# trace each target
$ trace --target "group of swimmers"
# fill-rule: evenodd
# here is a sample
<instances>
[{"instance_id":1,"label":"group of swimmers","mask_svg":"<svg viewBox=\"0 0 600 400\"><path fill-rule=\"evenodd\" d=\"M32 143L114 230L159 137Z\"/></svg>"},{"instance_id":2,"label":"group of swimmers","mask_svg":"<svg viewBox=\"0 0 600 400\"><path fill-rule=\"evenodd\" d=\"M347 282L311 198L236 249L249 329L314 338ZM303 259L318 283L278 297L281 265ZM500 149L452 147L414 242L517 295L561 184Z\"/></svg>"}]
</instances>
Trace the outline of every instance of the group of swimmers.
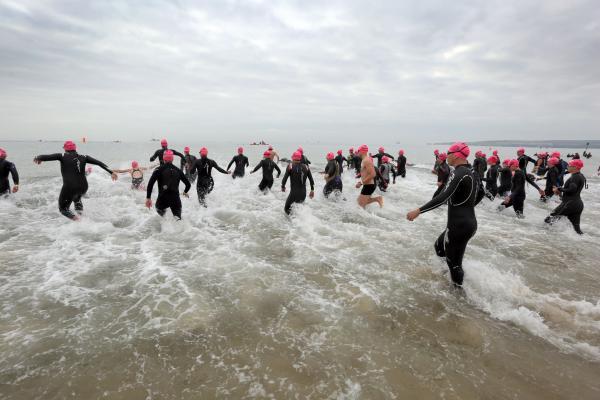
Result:
<instances>
[{"instance_id":1,"label":"group of swimmers","mask_svg":"<svg viewBox=\"0 0 600 400\"><path fill-rule=\"evenodd\" d=\"M543 202L554 195L561 196L561 202L544 221L551 224L564 215L570 220L576 232L581 234L580 221L583 205L580 195L583 188L587 187L586 180L581 171L583 164L580 158L567 162L562 160L559 153L536 153L537 160L526 155L523 148L518 149L516 159L505 159L501 166L497 150L488 159L482 151L477 151L472 165L467 161L471 151L467 144L459 142L449 147L446 153L434 151L435 163L432 172L438 176L437 188L430 202L407 213L407 219L412 222L421 214L432 210L444 204L448 204L448 218L446 227L434 244L437 255L445 258L453 281L457 285L462 285L463 279L462 260L467 244L478 228L474 208L485 196L492 200L498 196L503 199L498 209L513 207L518 217L523 217L526 183L536 187ZM146 190L146 207L151 208L154 184L158 185L158 196L154 205L158 214L163 216L169 208L176 218L181 219L180 183L184 184L183 195L187 197L192 183L195 182L199 203L206 208L206 197L214 188L213 169L236 178L243 178L249 162L241 146L225 170L208 157L208 148L202 147L199 159L190 154L190 148L186 147L183 154L168 147L168 140L162 139L160 148L150 158L150 162L159 160L145 188L143 172L155 166L142 167L134 160L129 169L112 170L104 163L90 156L78 154L75 142L65 141L62 153L36 156L33 162L60 161L63 184L59 197L59 211L69 219L78 220L83 211L82 197L88 191L86 164L99 166L117 180L119 173L128 173L132 180L132 189ZM357 200L361 208L376 202L383 208L383 196L372 197L377 186L384 192L390 183L390 173L395 184L396 177L406 177L407 160L402 149L395 158L380 147L377 153L371 154L367 145L361 145L357 150L350 148L347 157L339 149L336 156L331 152L326 155L327 164L323 172L325 183L323 191L326 198L343 190L341 175L345 166L356 174L356 188L362 188ZM284 206L285 213L290 215L293 204L304 202L307 196L306 181L310 184L309 198L314 198L315 184L308 159L300 146L292 155L291 160L281 158L271 145L251 173L262 169L262 179L257 187L265 193L272 188L274 181L273 173L282 174L277 162L288 162L280 188L284 193L289 179L290 191ZM0 196L18 192L19 178L15 165L7 160L6 150L0 149ZM538 187L534 174L547 181L545 189ZM534 163L533 174L527 174L528 162ZM180 167L173 164L175 155L181 158ZM8 179L10 173L13 180L12 191ZM569 180L564 181L565 174L570 174ZM75 212L70 210L73 203Z\"/></svg>"}]
</instances>

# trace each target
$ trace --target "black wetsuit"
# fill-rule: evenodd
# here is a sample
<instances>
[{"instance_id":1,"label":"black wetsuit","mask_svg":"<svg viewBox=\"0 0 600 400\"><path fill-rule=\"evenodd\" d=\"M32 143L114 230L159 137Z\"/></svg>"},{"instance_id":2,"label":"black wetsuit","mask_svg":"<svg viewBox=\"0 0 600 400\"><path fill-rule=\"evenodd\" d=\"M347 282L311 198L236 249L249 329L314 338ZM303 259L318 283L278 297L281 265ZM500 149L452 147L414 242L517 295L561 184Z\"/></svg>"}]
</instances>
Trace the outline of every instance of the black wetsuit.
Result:
<instances>
[{"instance_id":1,"label":"black wetsuit","mask_svg":"<svg viewBox=\"0 0 600 400\"><path fill-rule=\"evenodd\" d=\"M11 162L4 159L0 159L0 196L9 194L11 189L8 177L10 173L11 174L14 185L19 185L19 176L15 164Z\"/></svg>"},{"instance_id":2,"label":"black wetsuit","mask_svg":"<svg viewBox=\"0 0 600 400\"><path fill-rule=\"evenodd\" d=\"M435 242L435 249L438 256L445 257L453 280L457 285L461 285L463 281L462 259L468 242L474 235L477 229L477 221L474 208L480 200L480 184L475 177L470 165L466 164L457 166L451 175L443 191L426 204L419 208L422 214L448 203L448 216L447 227Z\"/></svg>"},{"instance_id":3,"label":"black wetsuit","mask_svg":"<svg viewBox=\"0 0 600 400\"><path fill-rule=\"evenodd\" d=\"M180 169L185 173L187 179L192 183L196 180L197 176L197 174L195 173L191 173L192 164L193 165L197 158L195 156L188 154L186 154L181 160L181 165Z\"/></svg>"},{"instance_id":4,"label":"black wetsuit","mask_svg":"<svg viewBox=\"0 0 600 400\"><path fill-rule=\"evenodd\" d=\"M491 195L491 199L495 198L498 193L498 175L499 175L498 171L499 169L497 164L491 166L488 170L484 179L483 179L486 183L485 187L487 192Z\"/></svg>"},{"instance_id":5,"label":"black wetsuit","mask_svg":"<svg viewBox=\"0 0 600 400\"><path fill-rule=\"evenodd\" d=\"M302 164L307 165L307 166L311 164L311 163L306 156L302 155L302 160L299 162Z\"/></svg>"},{"instance_id":6,"label":"black wetsuit","mask_svg":"<svg viewBox=\"0 0 600 400\"><path fill-rule=\"evenodd\" d=\"M502 196L503 196L507 195L510 191L512 184L512 172L510 168L508 167L504 167L499 170L500 176L500 185L498 189L498 193Z\"/></svg>"},{"instance_id":7,"label":"black wetsuit","mask_svg":"<svg viewBox=\"0 0 600 400\"><path fill-rule=\"evenodd\" d=\"M229 170L231 166L231 165L235 163L235 168L232 174L233 180L237 177L244 177L245 173L245 168L249 166L249 162L247 157L246 156L242 154L237 154L239 155L234 156L228 165L226 169Z\"/></svg>"},{"instance_id":8,"label":"black wetsuit","mask_svg":"<svg viewBox=\"0 0 600 400\"><path fill-rule=\"evenodd\" d=\"M291 163L286 169L282 182L282 189L284 189L288 178L290 179L290 191L283 210L289 215L291 211L291 207L293 203L303 203L306 197L306 181L308 177L310 183L311 191L314 191L314 181L310 169L305 164L299 163Z\"/></svg>"},{"instance_id":9,"label":"black wetsuit","mask_svg":"<svg viewBox=\"0 0 600 400\"><path fill-rule=\"evenodd\" d=\"M377 167L379 167L380 166L382 162L382 158L385 156L389 157L391 160L395 160L395 158L389 154L384 152L379 152L376 154L372 156L374 157L372 158L377 159Z\"/></svg>"},{"instance_id":10,"label":"black wetsuit","mask_svg":"<svg viewBox=\"0 0 600 400\"><path fill-rule=\"evenodd\" d=\"M446 183L447 182L450 175L450 169L447 163L445 161L443 162L438 163L437 174L437 183L440 184L432 197L433 198L434 198L443 190Z\"/></svg>"},{"instance_id":11,"label":"black wetsuit","mask_svg":"<svg viewBox=\"0 0 600 400\"><path fill-rule=\"evenodd\" d=\"M163 147L163 148L156 150L154 154L150 157L150 162L152 162L157 158L158 158L161 165L164 164L163 155L165 151L169 149L168 147ZM177 151L172 149L170 149L172 151L174 155L178 156L183 159L184 155Z\"/></svg>"},{"instance_id":12,"label":"black wetsuit","mask_svg":"<svg viewBox=\"0 0 600 400\"><path fill-rule=\"evenodd\" d=\"M191 173L198 173L197 184L197 191L199 203L206 207L205 197L213 190L214 185L214 181L212 177L212 170L213 168L226 175L228 172L220 167L218 165L215 161L206 157L202 157L196 160L192 166Z\"/></svg>"},{"instance_id":13,"label":"black wetsuit","mask_svg":"<svg viewBox=\"0 0 600 400\"><path fill-rule=\"evenodd\" d=\"M66 217L72 219L76 217L70 209L71 203L74 203L75 211L80 214L83 210L82 196L88 191L88 184L85 172L87 163L92 164L100 167L111 174L114 172L103 163L89 156L84 155L80 155L75 151L68 151L63 154L58 153L47 155L39 155L34 159L38 161L60 161L63 184L59 197L59 211Z\"/></svg>"},{"instance_id":14,"label":"black wetsuit","mask_svg":"<svg viewBox=\"0 0 600 400\"><path fill-rule=\"evenodd\" d=\"M184 192L188 194L191 184L183 172L171 163L165 163L154 170L149 180L147 190L147 199L151 198L152 191L155 183L157 181L159 194L155 204L156 211L160 216L164 216L166 209L170 208L174 216L181 219L182 206L179 191L179 185L182 181L185 186Z\"/></svg>"},{"instance_id":15,"label":"black wetsuit","mask_svg":"<svg viewBox=\"0 0 600 400\"><path fill-rule=\"evenodd\" d=\"M354 169L356 174L358 174L360 173L362 160L357 154L354 154L351 159L349 157L349 164L351 164Z\"/></svg>"},{"instance_id":16,"label":"black wetsuit","mask_svg":"<svg viewBox=\"0 0 600 400\"><path fill-rule=\"evenodd\" d=\"M335 157L335 159L338 163L339 164L339 168L340 174L343 173L343 169L344 161L348 161L343 155L339 154Z\"/></svg>"},{"instance_id":17,"label":"black wetsuit","mask_svg":"<svg viewBox=\"0 0 600 400\"><path fill-rule=\"evenodd\" d=\"M277 170L278 174L277 177L280 177L281 171L275 162L269 158L265 158L259 162L259 164L253 169L252 173L256 172L260 168L262 168L263 177L259 185L259 190L264 191L271 188L274 182L273 173L274 170Z\"/></svg>"},{"instance_id":18,"label":"black wetsuit","mask_svg":"<svg viewBox=\"0 0 600 400\"><path fill-rule=\"evenodd\" d=\"M526 171L529 162L531 162L535 164L536 160L535 160L529 156L528 156L524 154L518 157L519 164L519 168L525 172L526 173L527 173L527 169Z\"/></svg>"},{"instance_id":19,"label":"black wetsuit","mask_svg":"<svg viewBox=\"0 0 600 400\"><path fill-rule=\"evenodd\" d=\"M556 166L552 166L547 170L545 178L546 180L546 184L544 192L547 199L548 199L554 196L553 188L559 186L558 184L559 172Z\"/></svg>"},{"instance_id":20,"label":"black wetsuit","mask_svg":"<svg viewBox=\"0 0 600 400\"><path fill-rule=\"evenodd\" d=\"M558 164L556 166L559 172L558 181L558 186L562 188L564 181L564 177L567 173L568 163L562 159L560 159Z\"/></svg>"},{"instance_id":21,"label":"black wetsuit","mask_svg":"<svg viewBox=\"0 0 600 400\"><path fill-rule=\"evenodd\" d=\"M385 163L378 167L378 171L381 178L379 186L381 190L385 192L389 186L390 178L390 174L392 175L393 181L395 184L396 175L396 171L394 167L391 163Z\"/></svg>"},{"instance_id":22,"label":"black wetsuit","mask_svg":"<svg viewBox=\"0 0 600 400\"><path fill-rule=\"evenodd\" d=\"M504 207L507 208L512 206L515 212L519 217L523 217L524 203L526 196L526 190L525 186L526 182L530 184L539 190L540 190L539 186L526 174L524 170L519 169L514 172L512 179L511 190L510 198L508 202L504 204Z\"/></svg>"},{"instance_id":23,"label":"black wetsuit","mask_svg":"<svg viewBox=\"0 0 600 400\"><path fill-rule=\"evenodd\" d=\"M399 155L397 159L397 175L403 177L401 178L405 178L406 174L406 164L407 160L405 156L403 155Z\"/></svg>"},{"instance_id":24,"label":"black wetsuit","mask_svg":"<svg viewBox=\"0 0 600 400\"><path fill-rule=\"evenodd\" d=\"M575 230L579 234L583 234L580 228L580 218L584 208L583 202L580 196L581 192L587 185L586 178L579 172L572 174L563 187L559 189L562 194L562 202L550 215L550 217L546 218L546 222L550 223L562 216L566 216L572 224Z\"/></svg>"},{"instance_id":25,"label":"black wetsuit","mask_svg":"<svg viewBox=\"0 0 600 400\"><path fill-rule=\"evenodd\" d=\"M325 174L328 179L324 187L323 192L325 197L328 197L331 193L335 191L342 192L343 186L340 174L341 172L341 168L339 165L338 161L334 159L328 162L325 168Z\"/></svg>"},{"instance_id":26,"label":"black wetsuit","mask_svg":"<svg viewBox=\"0 0 600 400\"><path fill-rule=\"evenodd\" d=\"M480 179L483 180L487 167L485 159L481 157L476 157L474 160L473 165L473 169Z\"/></svg>"}]
</instances>

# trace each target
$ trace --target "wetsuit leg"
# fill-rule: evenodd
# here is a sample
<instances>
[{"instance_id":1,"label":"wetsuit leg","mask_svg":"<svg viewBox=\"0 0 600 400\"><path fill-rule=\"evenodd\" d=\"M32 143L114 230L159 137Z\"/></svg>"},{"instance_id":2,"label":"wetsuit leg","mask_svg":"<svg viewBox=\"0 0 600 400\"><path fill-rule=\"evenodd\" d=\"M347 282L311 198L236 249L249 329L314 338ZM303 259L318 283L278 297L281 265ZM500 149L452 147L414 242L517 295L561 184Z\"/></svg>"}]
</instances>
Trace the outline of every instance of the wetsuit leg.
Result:
<instances>
[{"instance_id":1,"label":"wetsuit leg","mask_svg":"<svg viewBox=\"0 0 600 400\"><path fill-rule=\"evenodd\" d=\"M81 199L82 197L85 193L78 193L73 197L74 207L77 214L82 214L84 209L83 204Z\"/></svg>"},{"instance_id":2,"label":"wetsuit leg","mask_svg":"<svg viewBox=\"0 0 600 400\"><path fill-rule=\"evenodd\" d=\"M332 192L334 190L333 185L333 180L331 180L325 184L323 191L324 196L327 198Z\"/></svg>"},{"instance_id":3,"label":"wetsuit leg","mask_svg":"<svg viewBox=\"0 0 600 400\"><path fill-rule=\"evenodd\" d=\"M523 214L525 197L520 196L513 198L513 203L512 205L515 212L519 218L523 217Z\"/></svg>"},{"instance_id":4,"label":"wetsuit leg","mask_svg":"<svg viewBox=\"0 0 600 400\"><path fill-rule=\"evenodd\" d=\"M65 186L63 186L60 193L58 201L59 206L59 210L61 214L70 219L74 219L75 215L70 209L71 203L73 202L73 198L74 194L72 189Z\"/></svg>"},{"instance_id":5,"label":"wetsuit leg","mask_svg":"<svg viewBox=\"0 0 600 400\"><path fill-rule=\"evenodd\" d=\"M174 193L171 195L170 208L172 213L176 218L181 219L182 211L182 206L181 199L178 193Z\"/></svg>"},{"instance_id":6,"label":"wetsuit leg","mask_svg":"<svg viewBox=\"0 0 600 400\"><path fill-rule=\"evenodd\" d=\"M305 201L306 195L306 190L302 190L304 191L290 191L290 193L287 199L284 207L284 211L289 215L291 212L291 208L292 204L297 203L302 203Z\"/></svg>"},{"instance_id":7,"label":"wetsuit leg","mask_svg":"<svg viewBox=\"0 0 600 400\"><path fill-rule=\"evenodd\" d=\"M263 178L259 184L259 190L262 191L266 191L267 189L271 189L274 182L274 180L272 179L267 179Z\"/></svg>"},{"instance_id":8,"label":"wetsuit leg","mask_svg":"<svg viewBox=\"0 0 600 400\"><path fill-rule=\"evenodd\" d=\"M205 207L206 207L206 203L205 199L206 195L210 192L210 181L209 181L205 179L199 179L197 183L197 192L199 203Z\"/></svg>"},{"instance_id":9,"label":"wetsuit leg","mask_svg":"<svg viewBox=\"0 0 600 400\"><path fill-rule=\"evenodd\" d=\"M551 223L557 220L562 216L566 216L572 224L575 231L579 234L583 234L580 228L580 218L584 208L582 200L573 200L567 202L561 203L550 215L546 220L547 223Z\"/></svg>"},{"instance_id":10,"label":"wetsuit leg","mask_svg":"<svg viewBox=\"0 0 600 400\"><path fill-rule=\"evenodd\" d=\"M467 221L448 228L438 237L435 246L436 254L441 257L445 257L453 282L458 285L462 285L464 274L462 267L462 262L467 245L469 241L475 234L477 227L476 221Z\"/></svg>"}]
</instances>

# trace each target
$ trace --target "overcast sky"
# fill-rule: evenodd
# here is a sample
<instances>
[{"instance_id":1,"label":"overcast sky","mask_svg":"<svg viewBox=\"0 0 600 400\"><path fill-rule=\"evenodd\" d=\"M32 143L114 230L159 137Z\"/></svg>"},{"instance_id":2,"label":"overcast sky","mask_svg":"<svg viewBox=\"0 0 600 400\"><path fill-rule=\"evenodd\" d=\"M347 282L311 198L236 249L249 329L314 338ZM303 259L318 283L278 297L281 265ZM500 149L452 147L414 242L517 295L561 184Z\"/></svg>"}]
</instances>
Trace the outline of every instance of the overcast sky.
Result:
<instances>
[{"instance_id":1,"label":"overcast sky","mask_svg":"<svg viewBox=\"0 0 600 400\"><path fill-rule=\"evenodd\" d=\"M94 139L147 140L152 137L182 139L211 137L243 141L262 138L272 141L335 140L342 138L356 140L363 134L388 140L412 141L507 138L579 138L600 139L600 4L599 0L483 1L446 0L434 1L207 1L84 1L0 0L0 139L61 139L86 135Z\"/></svg>"}]
</instances>

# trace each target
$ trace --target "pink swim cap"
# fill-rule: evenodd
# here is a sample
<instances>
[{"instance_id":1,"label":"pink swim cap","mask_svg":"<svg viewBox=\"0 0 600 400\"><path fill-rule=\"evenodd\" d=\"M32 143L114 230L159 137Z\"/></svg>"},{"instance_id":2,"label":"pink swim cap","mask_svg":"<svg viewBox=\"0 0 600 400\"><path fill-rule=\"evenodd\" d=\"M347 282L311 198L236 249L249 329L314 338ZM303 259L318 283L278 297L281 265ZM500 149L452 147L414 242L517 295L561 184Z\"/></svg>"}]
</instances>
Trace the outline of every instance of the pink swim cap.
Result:
<instances>
[{"instance_id":1,"label":"pink swim cap","mask_svg":"<svg viewBox=\"0 0 600 400\"><path fill-rule=\"evenodd\" d=\"M239 147L237 151L238 151L238 154L243 154L244 150L243 147Z\"/></svg>"},{"instance_id":2,"label":"pink swim cap","mask_svg":"<svg viewBox=\"0 0 600 400\"><path fill-rule=\"evenodd\" d=\"M447 159L447 154L443 152L438 154L438 159L443 162L444 161Z\"/></svg>"},{"instance_id":3,"label":"pink swim cap","mask_svg":"<svg viewBox=\"0 0 600 400\"><path fill-rule=\"evenodd\" d=\"M264 152L263 155L265 158L269 158L271 156L271 152L267 150L267 151Z\"/></svg>"},{"instance_id":4,"label":"pink swim cap","mask_svg":"<svg viewBox=\"0 0 600 400\"><path fill-rule=\"evenodd\" d=\"M519 165L519 161L515 159L512 159L509 164L509 165L511 168L513 167L517 167L518 169Z\"/></svg>"},{"instance_id":5,"label":"pink swim cap","mask_svg":"<svg viewBox=\"0 0 600 400\"><path fill-rule=\"evenodd\" d=\"M131 166L131 167L135 169L136 167L137 169L139 165L137 161L132 161Z\"/></svg>"},{"instance_id":6,"label":"pink swim cap","mask_svg":"<svg viewBox=\"0 0 600 400\"><path fill-rule=\"evenodd\" d=\"M439 155L439 150L437 149L434 150L434 155L437 155L435 156Z\"/></svg>"},{"instance_id":7,"label":"pink swim cap","mask_svg":"<svg viewBox=\"0 0 600 400\"><path fill-rule=\"evenodd\" d=\"M273 150L273 146L270 145L268 148L268 150Z\"/></svg>"},{"instance_id":8,"label":"pink swim cap","mask_svg":"<svg viewBox=\"0 0 600 400\"><path fill-rule=\"evenodd\" d=\"M326 159L330 161L334 159L334 154L331 152L329 152L328 154L327 152Z\"/></svg>"},{"instance_id":9,"label":"pink swim cap","mask_svg":"<svg viewBox=\"0 0 600 400\"><path fill-rule=\"evenodd\" d=\"M163 161L168 163L173 161L174 157L173 151L171 150L166 150L163 154Z\"/></svg>"},{"instance_id":10,"label":"pink swim cap","mask_svg":"<svg viewBox=\"0 0 600 400\"><path fill-rule=\"evenodd\" d=\"M488 164L492 164L492 165L496 164L498 160L496 156L492 156L487 159Z\"/></svg>"},{"instance_id":11,"label":"pink swim cap","mask_svg":"<svg viewBox=\"0 0 600 400\"><path fill-rule=\"evenodd\" d=\"M578 169L582 169L584 166L583 161L580 159L576 159L572 160L568 163L569 167L574 167Z\"/></svg>"},{"instance_id":12,"label":"pink swim cap","mask_svg":"<svg viewBox=\"0 0 600 400\"><path fill-rule=\"evenodd\" d=\"M404 150L402 149L400 150L399 151L399 155L404 155Z\"/></svg>"},{"instance_id":13,"label":"pink swim cap","mask_svg":"<svg viewBox=\"0 0 600 400\"><path fill-rule=\"evenodd\" d=\"M63 146L64 150L69 151L75 151L76 149L76 144L72 141L68 140L70 141L66 141Z\"/></svg>"},{"instance_id":14,"label":"pink swim cap","mask_svg":"<svg viewBox=\"0 0 600 400\"><path fill-rule=\"evenodd\" d=\"M359 146L358 151L360 153L368 153L369 150L367 145L363 144L364 145Z\"/></svg>"},{"instance_id":15,"label":"pink swim cap","mask_svg":"<svg viewBox=\"0 0 600 400\"><path fill-rule=\"evenodd\" d=\"M385 156L382 158L383 163L388 163L390 161L389 157Z\"/></svg>"},{"instance_id":16,"label":"pink swim cap","mask_svg":"<svg viewBox=\"0 0 600 400\"><path fill-rule=\"evenodd\" d=\"M521 147L517 149L517 154L523 154L525 153L525 149L522 147Z\"/></svg>"},{"instance_id":17,"label":"pink swim cap","mask_svg":"<svg viewBox=\"0 0 600 400\"><path fill-rule=\"evenodd\" d=\"M5 150L1 148L0 149L0 158L2 159L6 158L7 154Z\"/></svg>"},{"instance_id":18,"label":"pink swim cap","mask_svg":"<svg viewBox=\"0 0 600 400\"><path fill-rule=\"evenodd\" d=\"M338 156L339 155L342 155L343 153L343 152L341 149L337 151Z\"/></svg>"},{"instance_id":19,"label":"pink swim cap","mask_svg":"<svg viewBox=\"0 0 600 400\"><path fill-rule=\"evenodd\" d=\"M494 156L498 156L498 150L493 150L493 154Z\"/></svg>"},{"instance_id":20,"label":"pink swim cap","mask_svg":"<svg viewBox=\"0 0 600 400\"><path fill-rule=\"evenodd\" d=\"M510 159L506 159L503 161L503 165L508 166L510 165L510 161L512 161Z\"/></svg>"},{"instance_id":21,"label":"pink swim cap","mask_svg":"<svg viewBox=\"0 0 600 400\"><path fill-rule=\"evenodd\" d=\"M480 150L478 150L475 154L476 157L482 157L483 155L482 151Z\"/></svg>"},{"instance_id":22,"label":"pink swim cap","mask_svg":"<svg viewBox=\"0 0 600 400\"><path fill-rule=\"evenodd\" d=\"M302 159L302 153L299 151L297 151L293 153L292 158L293 161L301 161Z\"/></svg>"},{"instance_id":23,"label":"pink swim cap","mask_svg":"<svg viewBox=\"0 0 600 400\"><path fill-rule=\"evenodd\" d=\"M380 152L384 152L385 151L384 147L379 147L378 151Z\"/></svg>"},{"instance_id":24,"label":"pink swim cap","mask_svg":"<svg viewBox=\"0 0 600 400\"><path fill-rule=\"evenodd\" d=\"M208 153L208 149L206 147L202 147L199 152L201 154L199 155L206 156Z\"/></svg>"},{"instance_id":25,"label":"pink swim cap","mask_svg":"<svg viewBox=\"0 0 600 400\"><path fill-rule=\"evenodd\" d=\"M561 155L561 153L557 151L553 152L551 155L551 157L554 157L560 159Z\"/></svg>"},{"instance_id":26,"label":"pink swim cap","mask_svg":"<svg viewBox=\"0 0 600 400\"><path fill-rule=\"evenodd\" d=\"M552 157L547 161L548 165L553 166L557 165L559 163L559 159L555 157Z\"/></svg>"},{"instance_id":27,"label":"pink swim cap","mask_svg":"<svg viewBox=\"0 0 600 400\"><path fill-rule=\"evenodd\" d=\"M448 155L453 154L457 157L464 159L467 159L470 153L470 149L467 144L466 144L462 142L457 142L450 146L448 150Z\"/></svg>"},{"instance_id":28,"label":"pink swim cap","mask_svg":"<svg viewBox=\"0 0 600 400\"><path fill-rule=\"evenodd\" d=\"M184 153L188 154L190 151L190 147L187 147L187 145L184 149Z\"/></svg>"},{"instance_id":29,"label":"pink swim cap","mask_svg":"<svg viewBox=\"0 0 600 400\"><path fill-rule=\"evenodd\" d=\"M161 146L166 147L168 144L167 140L163 138L160 143L161 143Z\"/></svg>"},{"instance_id":30,"label":"pink swim cap","mask_svg":"<svg viewBox=\"0 0 600 400\"><path fill-rule=\"evenodd\" d=\"M350 147L349 150L350 153L353 153L354 152L354 148L352 147Z\"/></svg>"},{"instance_id":31,"label":"pink swim cap","mask_svg":"<svg viewBox=\"0 0 600 400\"><path fill-rule=\"evenodd\" d=\"M302 155L303 153L303 148L302 147L298 147L297 151L301 153Z\"/></svg>"}]
</instances>

